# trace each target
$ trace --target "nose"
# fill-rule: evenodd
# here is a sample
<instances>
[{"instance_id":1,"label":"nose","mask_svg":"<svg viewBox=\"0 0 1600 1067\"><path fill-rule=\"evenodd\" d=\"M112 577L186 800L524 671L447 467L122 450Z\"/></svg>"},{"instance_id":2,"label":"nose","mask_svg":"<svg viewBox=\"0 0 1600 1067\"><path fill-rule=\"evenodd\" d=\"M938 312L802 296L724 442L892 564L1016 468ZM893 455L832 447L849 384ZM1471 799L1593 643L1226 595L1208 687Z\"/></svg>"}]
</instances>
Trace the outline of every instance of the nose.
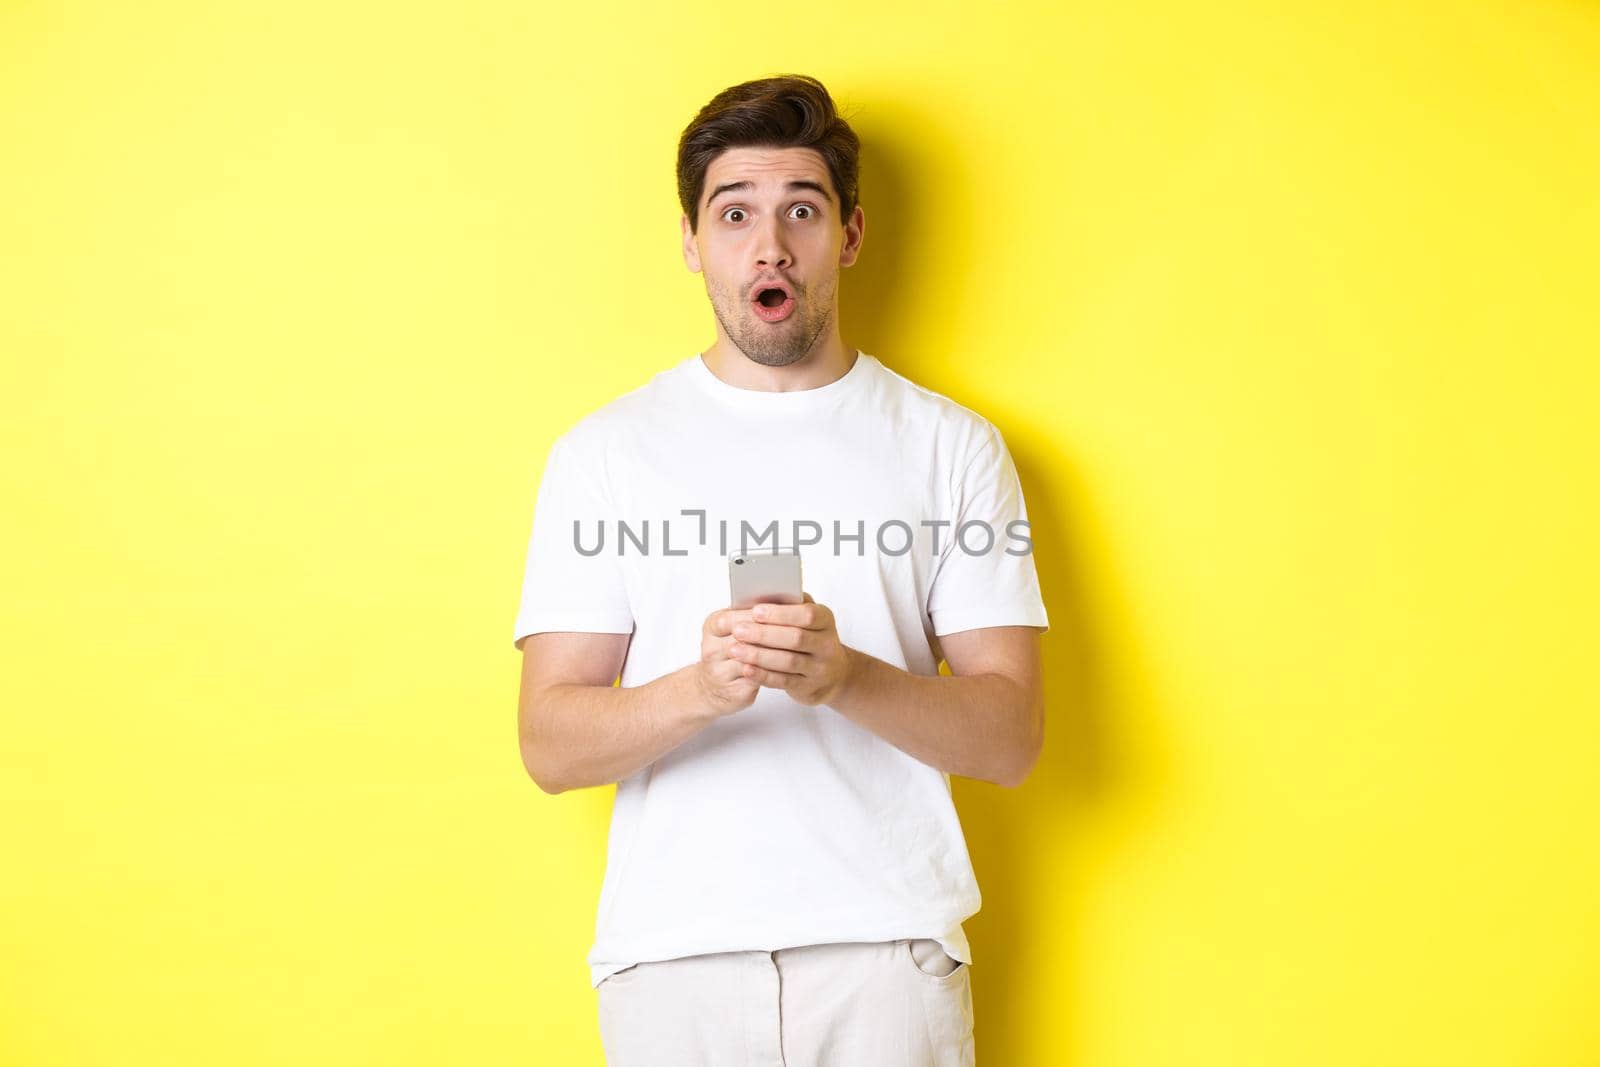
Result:
<instances>
[{"instance_id":1,"label":"nose","mask_svg":"<svg viewBox=\"0 0 1600 1067\"><path fill-rule=\"evenodd\" d=\"M755 247L757 268L764 271L786 269L792 265L792 259L784 239L781 220L774 216L769 216L769 221L759 229Z\"/></svg>"}]
</instances>

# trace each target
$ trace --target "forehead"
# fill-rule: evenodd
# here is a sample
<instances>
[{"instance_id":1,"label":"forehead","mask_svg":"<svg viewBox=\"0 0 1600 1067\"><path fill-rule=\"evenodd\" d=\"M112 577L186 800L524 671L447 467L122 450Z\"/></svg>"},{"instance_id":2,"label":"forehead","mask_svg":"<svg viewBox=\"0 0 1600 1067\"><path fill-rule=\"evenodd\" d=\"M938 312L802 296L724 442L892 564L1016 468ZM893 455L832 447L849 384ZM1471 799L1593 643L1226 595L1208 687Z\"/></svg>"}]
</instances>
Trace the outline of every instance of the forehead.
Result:
<instances>
[{"instance_id":1,"label":"forehead","mask_svg":"<svg viewBox=\"0 0 1600 1067\"><path fill-rule=\"evenodd\" d=\"M719 185L737 181L751 180L758 191L780 191L789 180L808 179L817 182L831 191L833 187L827 166L821 154L814 149L802 147L771 148L767 147L739 147L725 150L712 160L706 171L702 195L708 198Z\"/></svg>"}]
</instances>

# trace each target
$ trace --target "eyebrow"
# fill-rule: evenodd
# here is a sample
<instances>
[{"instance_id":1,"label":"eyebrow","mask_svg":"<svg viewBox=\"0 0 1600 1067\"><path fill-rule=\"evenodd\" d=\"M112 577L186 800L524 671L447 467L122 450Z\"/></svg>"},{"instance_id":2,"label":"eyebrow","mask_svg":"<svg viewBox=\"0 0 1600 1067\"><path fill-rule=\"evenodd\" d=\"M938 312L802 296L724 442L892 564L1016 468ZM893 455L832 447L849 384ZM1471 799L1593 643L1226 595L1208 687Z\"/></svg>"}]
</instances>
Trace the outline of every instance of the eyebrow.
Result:
<instances>
[{"instance_id":1,"label":"eyebrow","mask_svg":"<svg viewBox=\"0 0 1600 1067\"><path fill-rule=\"evenodd\" d=\"M813 180L790 180L785 187L786 191L809 190L817 192L831 204L832 197L824 186ZM748 179L720 185L716 187L706 201L707 208L720 195L727 192L742 191L753 188L753 183Z\"/></svg>"}]
</instances>

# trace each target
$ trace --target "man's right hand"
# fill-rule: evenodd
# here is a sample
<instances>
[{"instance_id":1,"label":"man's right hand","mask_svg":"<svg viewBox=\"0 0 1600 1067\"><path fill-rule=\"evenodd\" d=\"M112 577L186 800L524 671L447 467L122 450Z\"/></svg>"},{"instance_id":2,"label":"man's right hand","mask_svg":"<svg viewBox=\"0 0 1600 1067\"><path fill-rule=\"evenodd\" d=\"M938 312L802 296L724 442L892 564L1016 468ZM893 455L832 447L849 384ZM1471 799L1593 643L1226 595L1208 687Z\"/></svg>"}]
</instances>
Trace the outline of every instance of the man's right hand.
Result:
<instances>
[{"instance_id":1,"label":"man's right hand","mask_svg":"<svg viewBox=\"0 0 1600 1067\"><path fill-rule=\"evenodd\" d=\"M712 612L703 622L701 657L694 674L705 706L719 717L732 714L752 704L761 685L743 674L745 664L729 656L728 649L739 641L733 637L733 628L740 623L753 620L752 610L728 607Z\"/></svg>"}]
</instances>

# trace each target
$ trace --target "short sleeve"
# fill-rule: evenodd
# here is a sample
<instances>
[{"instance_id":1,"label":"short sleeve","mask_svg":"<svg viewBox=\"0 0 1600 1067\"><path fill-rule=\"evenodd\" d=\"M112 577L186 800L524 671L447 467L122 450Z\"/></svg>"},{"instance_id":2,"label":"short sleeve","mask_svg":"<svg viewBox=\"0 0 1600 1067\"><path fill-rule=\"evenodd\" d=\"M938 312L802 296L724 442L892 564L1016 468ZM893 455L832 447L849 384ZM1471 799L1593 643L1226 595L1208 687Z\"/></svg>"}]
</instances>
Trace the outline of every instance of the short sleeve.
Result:
<instances>
[{"instance_id":1,"label":"short sleeve","mask_svg":"<svg viewBox=\"0 0 1600 1067\"><path fill-rule=\"evenodd\" d=\"M534 633L558 631L629 633L634 627L620 560L614 552L599 551L602 525L612 526L616 518L600 479L567 438L559 438L551 447L537 494L513 639L518 648L523 637Z\"/></svg>"},{"instance_id":2,"label":"short sleeve","mask_svg":"<svg viewBox=\"0 0 1600 1067\"><path fill-rule=\"evenodd\" d=\"M1016 468L998 430L985 423L983 444L967 465L955 488L955 517L940 543L940 555L929 594L928 611L935 636L984 627L1001 626L1037 626L1048 632L1049 624L1035 569L1025 504Z\"/></svg>"}]
</instances>

